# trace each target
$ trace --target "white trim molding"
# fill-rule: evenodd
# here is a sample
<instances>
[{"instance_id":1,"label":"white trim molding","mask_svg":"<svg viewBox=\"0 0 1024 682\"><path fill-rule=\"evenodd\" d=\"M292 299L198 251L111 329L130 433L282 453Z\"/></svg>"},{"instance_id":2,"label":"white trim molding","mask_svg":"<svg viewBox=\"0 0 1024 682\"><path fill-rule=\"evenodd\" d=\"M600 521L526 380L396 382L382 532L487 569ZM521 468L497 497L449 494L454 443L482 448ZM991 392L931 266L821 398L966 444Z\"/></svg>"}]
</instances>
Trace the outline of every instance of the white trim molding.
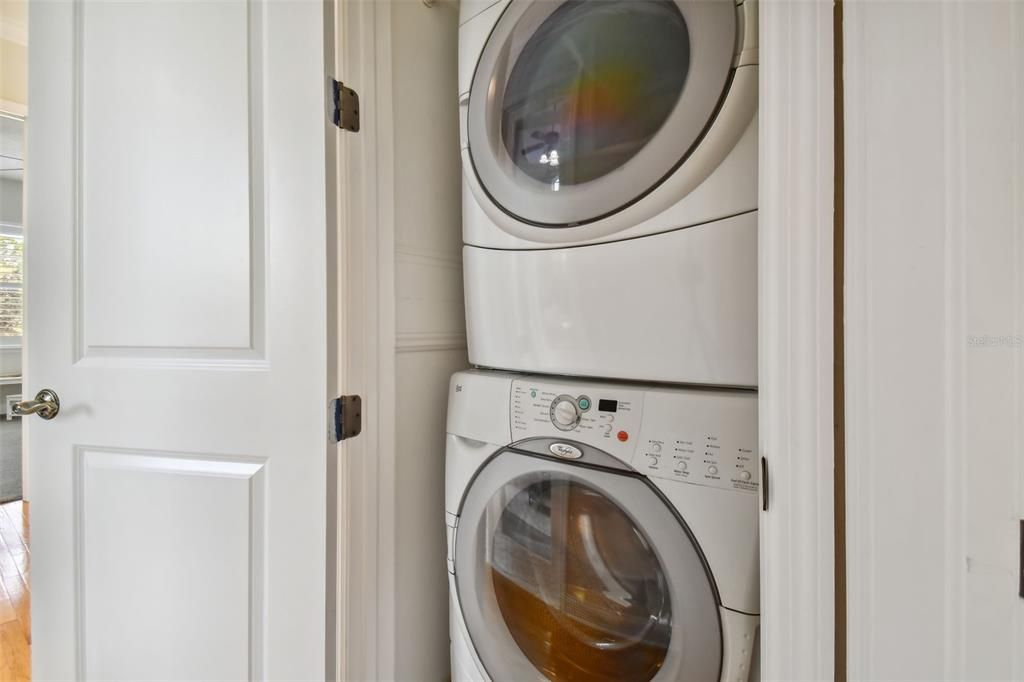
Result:
<instances>
[{"instance_id":1,"label":"white trim molding","mask_svg":"<svg viewBox=\"0 0 1024 682\"><path fill-rule=\"evenodd\" d=\"M467 339L465 333L459 332L399 332L396 336L396 352L400 353L463 350L467 349Z\"/></svg>"},{"instance_id":2,"label":"white trim molding","mask_svg":"<svg viewBox=\"0 0 1024 682\"><path fill-rule=\"evenodd\" d=\"M337 657L332 662L336 680L393 679L395 632L394 612L395 535L393 518L395 441L393 411L395 400L395 246L394 204L391 192L393 169L391 109L390 3L326 1L334 4L336 49L334 77L357 87L362 109L376 114L364 118L359 135L337 134L338 236L337 261L339 265L338 328L341 349L337 382L344 392L362 396L364 417L362 435L339 445L337 520L335 552L338 568L335 593Z\"/></svg>"},{"instance_id":3,"label":"white trim molding","mask_svg":"<svg viewBox=\"0 0 1024 682\"><path fill-rule=\"evenodd\" d=\"M760 449L768 464L768 511L761 514L761 623L762 680L832 680L835 674L835 610L833 346L833 232L834 226L833 3L767 0L760 6L760 109L759 342Z\"/></svg>"},{"instance_id":4,"label":"white trim molding","mask_svg":"<svg viewBox=\"0 0 1024 682\"><path fill-rule=\"evenodd\" d=\"M13 101L0 98L0 114L12 116L23 119L27 117L27 106L23 103Z\"/></svg>"}]
</instances>

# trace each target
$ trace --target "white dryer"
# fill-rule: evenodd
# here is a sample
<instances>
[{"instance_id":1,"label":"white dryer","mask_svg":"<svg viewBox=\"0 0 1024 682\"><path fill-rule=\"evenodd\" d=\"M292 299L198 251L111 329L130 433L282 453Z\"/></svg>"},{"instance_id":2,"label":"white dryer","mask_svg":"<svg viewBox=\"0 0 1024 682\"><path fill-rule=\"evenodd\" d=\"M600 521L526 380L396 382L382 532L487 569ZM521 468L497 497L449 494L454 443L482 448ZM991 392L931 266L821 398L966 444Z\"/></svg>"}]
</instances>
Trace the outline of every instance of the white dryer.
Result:
<instances>
[{"instance_id":1,"label":"white dryer","mask_svg":"<svg viewBox=\"0 0 1024 682\"><path fill-rule=\"evenodd\" d=\"M740 386L756 386L757 29L755 0L465 0L461 4L459 81L463 178L464 265L470 360L478 366L598 377Z\"/></svg>"},{"instance_id":2,"label":"white dryer","mask_svg":"<svg viewBox=\"0 0 1024 682\"><path fill-rule=\"evenodd\" d=\"M452 680L659 680L744 681L756 678L759 617L757 403L753 392L695 389L670 389L630 384L596 383L496 372L467 371L454 374L450 384L446 468L446 491Z\"/></svg>"}]
</instances>

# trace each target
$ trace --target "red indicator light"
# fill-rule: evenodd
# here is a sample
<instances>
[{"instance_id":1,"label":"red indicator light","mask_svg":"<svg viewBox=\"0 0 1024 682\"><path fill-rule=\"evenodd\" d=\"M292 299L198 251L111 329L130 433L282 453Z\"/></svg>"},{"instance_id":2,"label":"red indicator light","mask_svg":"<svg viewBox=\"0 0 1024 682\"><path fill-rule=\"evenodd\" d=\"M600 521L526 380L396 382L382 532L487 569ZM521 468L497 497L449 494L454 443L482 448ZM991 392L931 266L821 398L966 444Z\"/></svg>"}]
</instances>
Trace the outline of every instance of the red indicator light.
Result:
<instances>
[{"instance_id":1,"label":"red indicator light","mask_svg":"<svg viewBox=\"0 0 1024 682\"><path fill-rule=\"evenodd\" d=\"M625 431L619 431L617 435L618 440L622 442L626 442L629 438L629 434Z\"/></svg>"}]
</instances>

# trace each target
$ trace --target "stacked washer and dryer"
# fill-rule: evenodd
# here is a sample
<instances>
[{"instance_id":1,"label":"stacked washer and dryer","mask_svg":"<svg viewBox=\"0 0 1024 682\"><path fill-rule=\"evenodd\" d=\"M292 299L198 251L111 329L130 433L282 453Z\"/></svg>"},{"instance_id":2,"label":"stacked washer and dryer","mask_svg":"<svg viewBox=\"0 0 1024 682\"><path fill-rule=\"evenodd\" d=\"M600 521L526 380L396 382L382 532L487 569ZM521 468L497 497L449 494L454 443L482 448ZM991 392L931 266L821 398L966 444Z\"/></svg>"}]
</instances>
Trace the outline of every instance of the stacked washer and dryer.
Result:
<instances>
[{"instance_id":1,"label":"stacked washer and dryer","mask_svg":"<svg viewBox=\"0 0 1024 682\"><path fill-rule=\"evenodd\" d=\"M747 0L461 0L459 99L463 169L464 274L470 362L477 368L452 377L449 399L446 477L452 680L748 680L756 677L758 629L757 283L757 6Z\"/></svg>"}]
</instances>

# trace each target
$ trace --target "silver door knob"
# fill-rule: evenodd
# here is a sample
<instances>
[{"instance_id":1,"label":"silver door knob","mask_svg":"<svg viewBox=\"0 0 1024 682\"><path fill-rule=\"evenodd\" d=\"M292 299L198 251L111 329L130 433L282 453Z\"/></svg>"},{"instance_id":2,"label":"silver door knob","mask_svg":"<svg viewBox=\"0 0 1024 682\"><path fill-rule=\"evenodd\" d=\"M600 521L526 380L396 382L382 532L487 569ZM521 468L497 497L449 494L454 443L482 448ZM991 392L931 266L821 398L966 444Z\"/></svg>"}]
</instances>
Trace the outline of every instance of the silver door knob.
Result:
<instances>
[{"instance_id":1,"label":"silver door knob","mask_svg":"<svg viewBox=\"0 0 1024 682\"><path fill-rule=\"evenodd\" d=\"M43 389L37 393L34 400L23 401L16 403L12 406L12 413L16 416L25 416L33 414L37 414L42 418L49 421L58 415L60 408L60 404L59 399L56 393L50 389Z\"/></svg>"}]
</instances>

